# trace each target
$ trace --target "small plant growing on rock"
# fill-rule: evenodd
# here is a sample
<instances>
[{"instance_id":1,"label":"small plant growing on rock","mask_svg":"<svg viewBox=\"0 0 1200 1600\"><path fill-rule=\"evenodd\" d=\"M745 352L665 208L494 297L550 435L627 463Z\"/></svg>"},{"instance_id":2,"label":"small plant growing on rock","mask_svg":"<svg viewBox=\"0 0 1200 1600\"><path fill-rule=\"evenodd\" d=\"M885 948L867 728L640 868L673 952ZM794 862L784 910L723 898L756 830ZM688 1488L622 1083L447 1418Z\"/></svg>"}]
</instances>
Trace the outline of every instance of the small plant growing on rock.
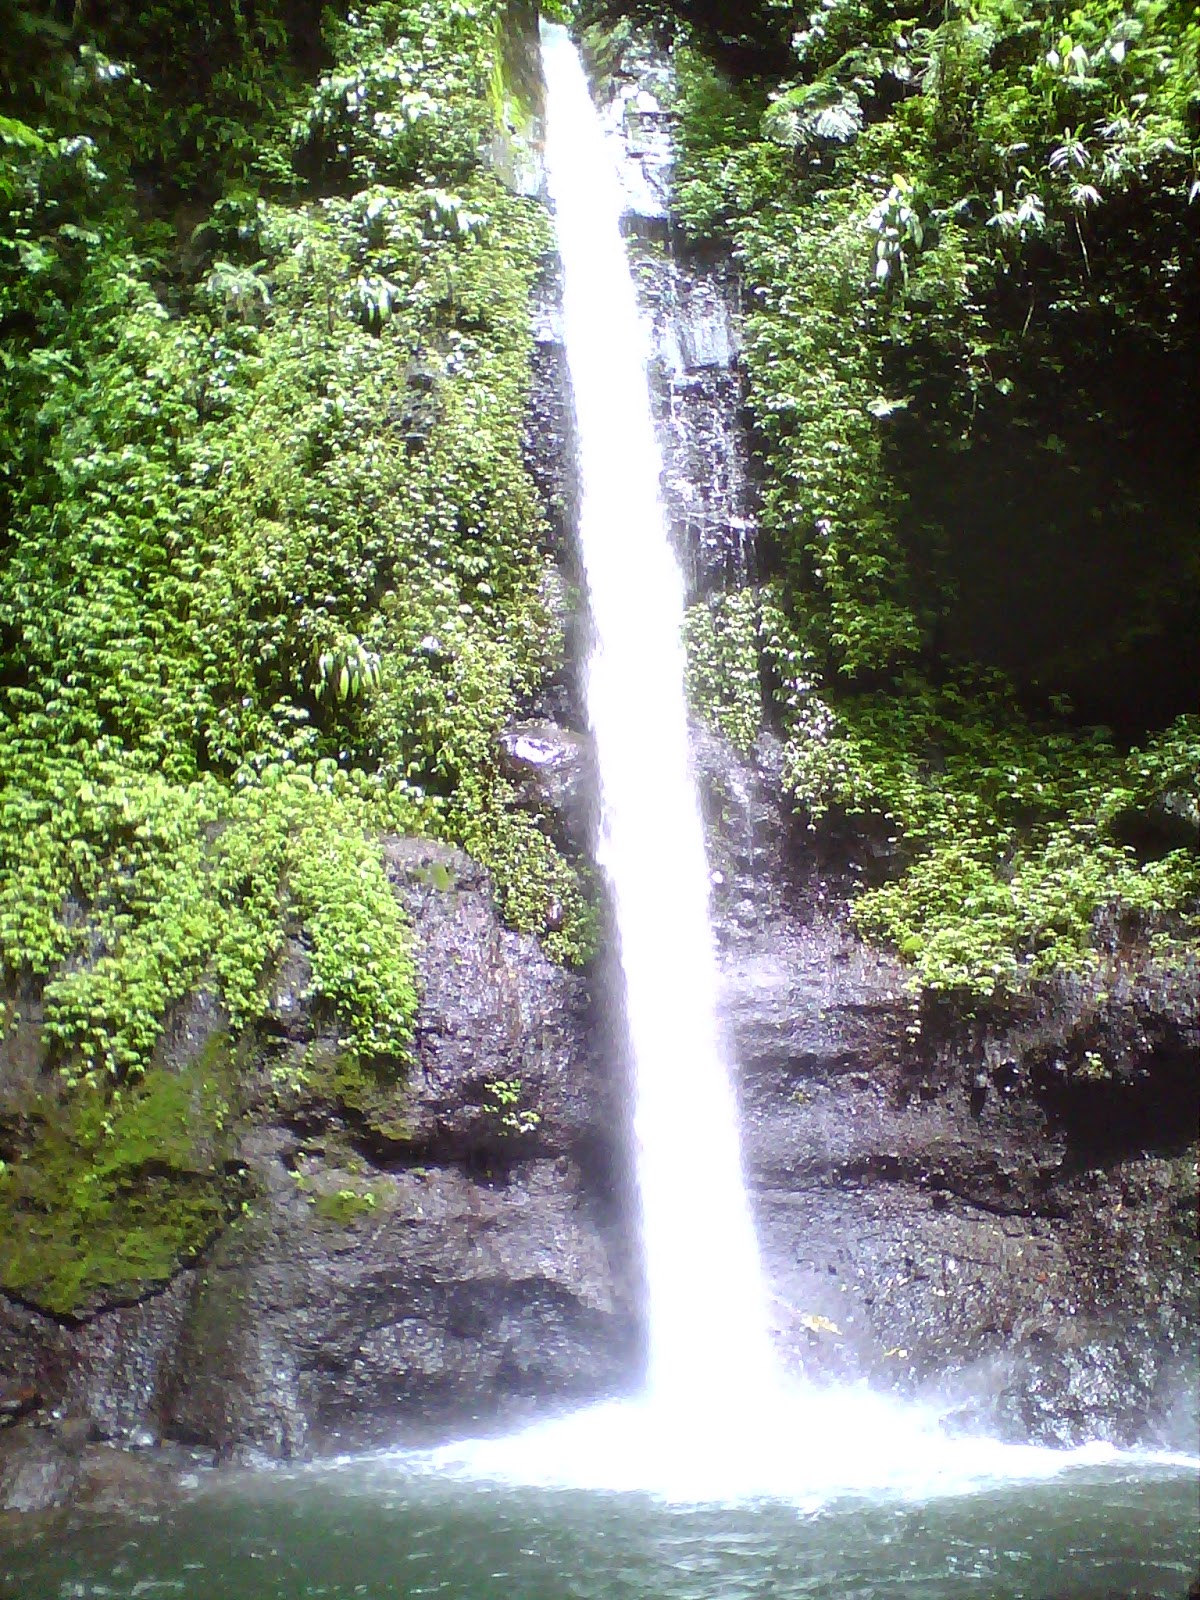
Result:
<instances>
[{"instance_id":1,"label":"small plant growing on rock","mask_svg":"<svg viewBox=\"0 0 1200 1600\"><path fill-rule=\"evenodd\" d=\"M1100 1082L1111 1076L1110 1070L1099 1052L1092 1050L1084 1051L1083 1061L1076 1071L1078 1077L1089 1082Z\"/></svg>"},{"instance_id":2,"label":"small plant growing on rock","mask_svg":"<svg viewBox=\"0 0 1200 1600\"><path fill-rule=\"evenodd\" d=\"M486 1095L483 1108L498 1121L501 1128L507 1133L518 1136L525 1136L535 1131L540 1124L540 1114L534 1110L520 1105L523 1088L520 1078L488 1080L485 1085Z\"/></svg>"}]
</instances>

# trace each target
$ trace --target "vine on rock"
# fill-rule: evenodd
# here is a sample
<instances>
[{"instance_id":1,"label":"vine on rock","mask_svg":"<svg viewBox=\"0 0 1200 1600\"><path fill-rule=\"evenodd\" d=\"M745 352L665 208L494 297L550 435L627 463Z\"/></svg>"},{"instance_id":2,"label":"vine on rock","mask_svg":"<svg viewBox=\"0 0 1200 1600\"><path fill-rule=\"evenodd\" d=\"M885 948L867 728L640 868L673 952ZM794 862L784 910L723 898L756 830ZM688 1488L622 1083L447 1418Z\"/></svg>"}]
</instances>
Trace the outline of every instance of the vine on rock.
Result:
<instances>
[{"instance_id":1,"label":"vine on rock","mask_svg":"<svg viewBox=\"0 0 1200 1600\"><path fill-rule=\"evenodd\" d=\"M916 987L984 999L1125 950L1174 960L1195 937L1200 909L1200 731L1183 640L1195 636L1200 573L1192 445L1174 407L1194 393L1200 264L1196 254L1200 23L1176 0L1088 0L1071 8L992 1L902 8L884 0L749 4L737 18L682 0L677 5L585 5L590 21L624 11L673 28L680 125L677 213L693 241L732 248L747 290L745 366L762 472L764 563L773 576L756 601L725 598L689 619L693 698L737 744L747 745L764 694L785 738L787 790L814 828L847 817L883 841L880 872L852 905L858 925L911 960ZM733 604L758 613L761 690L730 671L729 630L717 618ZM756 653L748 631L738 661Z\"/></svg>"}]
</instances>

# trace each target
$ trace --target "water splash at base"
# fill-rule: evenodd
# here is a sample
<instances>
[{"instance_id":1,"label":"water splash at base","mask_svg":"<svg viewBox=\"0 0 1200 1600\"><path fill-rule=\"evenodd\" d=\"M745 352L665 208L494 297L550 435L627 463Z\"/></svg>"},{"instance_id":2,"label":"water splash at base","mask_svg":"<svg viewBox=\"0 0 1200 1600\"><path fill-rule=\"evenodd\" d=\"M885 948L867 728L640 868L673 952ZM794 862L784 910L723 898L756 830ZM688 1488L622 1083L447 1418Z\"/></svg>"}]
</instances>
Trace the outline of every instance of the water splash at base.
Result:
<instances>
[{"instance_id":1,"label":"water splash at base","mask_svg":"<svg viewBox=\"0 0 1200 1600\"><path fill-rule=\"evenodd\" d=\"M741 1410L724 1406L717 1394L685 1410L635 1399L609 1402L542 1423L504 1438L464 1442L385 1458L404 1471L533 1488L644 1494L671 1504L730 1504L768 1500L786 1502L807 1513L844 1499L924 1501L979 1492L1005 1485L1042 1482L1087 1468L1200 1470L1200 1458L1165 1451L1123 1450L1099 1441L1073 1449L1052 1449L948 1432L938 1410L881 1396L864 1386L774 1390L769 1409Z\"/></svg>"},{"instance_id":2,"label":"water splash at base","mask_svg":"<svg viewBox=\"0 0 1200 1600\"><path fill-rule=\"evenodd\" d=\"M789 1384L777 1369L769 1331L767 1299L741 1168L736 1101L722 1055L715 1011L717 972L709 917L703 829L690 769L682 645L683 585L667 534L646 371L647 347L621 231L621 194L579 58L564 29L544 26L548 173L564 270L564 328L575 401L581 477L580 539L596 641L588 667L588 710L599 758L603 819L598 855L609 876L620 941L628 1026L636 1077L635 1136L649 1307L649 1370L645 1397L595 1406L505 1437L383 1458L405 1471L540 1488L646 1493L675 1504L775 1499L811 1509L848 1497L927 1499L1054 1477L1075 1468L1193 1464L1188 1457L1127 1453L1099 1444L1063 1451L954 1434L943 1412L879 1395L863 1385L818 1389Z\"/></svg>"}]
</instances>

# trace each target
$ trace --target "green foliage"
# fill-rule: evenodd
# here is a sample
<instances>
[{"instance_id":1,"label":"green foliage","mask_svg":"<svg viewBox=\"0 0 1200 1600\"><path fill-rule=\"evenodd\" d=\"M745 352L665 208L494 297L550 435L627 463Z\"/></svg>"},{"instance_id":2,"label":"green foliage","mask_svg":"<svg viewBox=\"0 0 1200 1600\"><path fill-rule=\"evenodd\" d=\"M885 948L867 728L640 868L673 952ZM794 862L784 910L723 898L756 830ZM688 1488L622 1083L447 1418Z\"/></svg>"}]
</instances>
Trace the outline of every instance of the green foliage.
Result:
<instances>
[{"instance_id":1,"label":"green foliage","mask_svg":"<svg viewBox=\"0 0 1200 1600\"><path fill-rule=\"evenodd\" d=\"M160 0L148 7L77 7L72 21L0 50L0 491L0 970L40 987L66 1118L60 1143L90 1157L95 1141L74 1123L73 1103L121 1106L158 1080L163 1022L189 991L206 984L239 1028L257 1019L285 932L298 933L312 962L314 998L339 1028L346 1089L392 1127L397 1071L408 1055L417 998L412 942L375 841L381 831L430 832L467 844L491 869L506 914L568 960L587 953L592 915L580 877L523 812L499 768L496 736L558 663L563 644L547 603L545 528L522 454L530 355L528 296L549 244L542 210L513 196L484 162L505 38L501 0L376 0L340 17L299 0L195 9ZM192 1249L186 1228L163 1256Z\"/></svg>"},{"instance_id":2,"label":"green foliage","mask_svg":"<svg viewBox=\"0 0 1200 1600\"><path fill-rule=\"evenodd\" d=\"M59 1047L69 1080L85 1073L122 1083L148 1069L168 1010L204 977L214 984L236 1027L260 1013L263 987L289 921L302 925L311 950L315 996L328 1004L351 1048L403 1056L416 1003L411 942L376 848L365 832L421 818L363 774L346 775L327 760L314 768L284 766L232 791L210 775L183 786L82 746L74 760L22 761L14 748L9 784L0 796L0 955L8 972L44 977L45 1035Z\"/></svg>"},{"instance_id":3,"label":"green foliage","mask_svg":"<svg viewBox=\"0 0 1200 1600\"><path fill-rule=\"evenodd\" d=\"M733 245L748 292L746 369L764 470L763 530L777 578L759 595L759 643L786 739L788 788L814 824L831 811L887 836L892 875L856 900L858 925L911 958L917 985L986 995L1090 958L1105 927L1127 938L1192 927L1200 887L1194 851L1127 843L1128 821L1193 790L1194 724L1188 720L1126 755L1105 734L1026 715L1003 675L971 667L971 618L987 611L986 526L999 496L1014 496L1014 515L1043 520L1042 541L1095 541L1100 572L1125 517L1131 537L1156 516L1154 549L1140 535L1138 578L1114 595L1090 577L1077 586L1084 617L1111 632L1076 644L1075 677L1106 670L1105 652L1141 653L1200 570L1194 515L1178 510L1192 471L1144 401L1141 421L1114 388L1115 363L1160 360L1163 383L1195 364L1195 231L1186 218L1196 190L1199 24L1189 8L1166 0L1091 0L1075 8L994 0L903 9L885 0L830 0L816 9L775 3L746 6L737 41L688 0L670 7L688 23L676 45L682 137L678 209L691 235ZM728 681L731 658L717 622L695 612L688 622L693 698L737 742L745 743L756 715L753 688ZM1038 700L1072 667L1060 619L1028 669L1018 644L999 657L1028 673ZM776 46L791 25L791 75ZM1126 606L1125 632L1113 636L1112 605ZM715 61L753 65L734 81Z\"/></svg>"},{"instance_id":4,"label":"green foliage","mask_svg":"<svg viewBox=\"0 0 1200 1600\"><path fill-rule=\"evenodd\" d=\"M66 26L26 5L15 7L17 28L6 27L0 50L0 96L40 120L71 123L104 146L107 165L122 172L136 171L144 183L177 193L205 189L222 175L246 171L284 105L301 89L300 63L320 38L319 7L304 0L260 0L252 7L238 2L199 7L172 0L136 5L79 2Z\"/></svg>"},{"instance_id":5,"label":"green foliage","mask_svg":"<svg viewBox=\"0 0 1200 1600\"><path fill-rule=\"evenodd\" d=\"M338 65L321 77L315 91L293 120L290 133L301 167L315 162L344 176L352 187L361 189L376 182L429 184L443 177L465 176L477 167L480 138L489 130L489 86L499 44L497 25L503 14L499 0L379 0L333 25L329 45Z\"/></svg>"},{"instance_id":6,"label":"green foliage","mask_svg":"<svg viewBox=\"0 0 1200 1600\"><path fill-rule=\"evenodd\" d=\"M344 807L326 814L299 834L288 881L298 915L308 932L315 992L329 1003L341 1023L340 1033L348 1048L370 1055L405 1053L418 1006L411 942L395 896L383 873L377 848L363 835L352 832Z\"/></svg>"},{"instance_id":7,"label":"green foliage","mask_svg":"<svg viewBox=\"0 0 1200 1600\"><path fill-rule=\"evenodd\" d=\"M749 588L714 595L690 608L685 617L684 635L687 657L687 690L691 707L722 732L739 752L749 751L762 728L763 710L760 670L760 616L757 592Z\"/></svg>"},{"instance_id":8,"label":"green foliage","mask_svg":"<svg viewBox=\"0 0 1200 1600\"><path fill-rule=\"evenodd\" d=\"M528 1106L523 1106L524 1090L520 1078L488 1080L485 1086L484 1108L496 1121L500 1129L507 1134L520 1137L533 1133L541 1123L540 1114Z\"/></svg>"},{"instance_id":9,"label":"green foliage","mask_svg":"<svg viewBox=\"0 0 1200 1600\"><path fill-rule=\"evenodd\" d=\"M921 987L990 996L1055 971L1079 969L1095 960L1100 926L1115 912L1128 939L1169 917L1181 933L1197 928L1200 902L1200 861L1195 850L1176 848L1146 860L1120 838L1120 823L1131 811L1147 815L1169 794L1200 802L1200 782L1193 762L1200 723L1184 717L1142 751L1122 755L1100 731L1086 735L1027 722L1000 679L929 686L915 678L884 693L842 700L836 713L814 692L797 695L797 713L786 749L788 785L811 819L833 810L883 828L904 867L901 876L863 892L852 908L862 931L887 940L914 963L914 978Z\"/></svg>"}]
</instances>

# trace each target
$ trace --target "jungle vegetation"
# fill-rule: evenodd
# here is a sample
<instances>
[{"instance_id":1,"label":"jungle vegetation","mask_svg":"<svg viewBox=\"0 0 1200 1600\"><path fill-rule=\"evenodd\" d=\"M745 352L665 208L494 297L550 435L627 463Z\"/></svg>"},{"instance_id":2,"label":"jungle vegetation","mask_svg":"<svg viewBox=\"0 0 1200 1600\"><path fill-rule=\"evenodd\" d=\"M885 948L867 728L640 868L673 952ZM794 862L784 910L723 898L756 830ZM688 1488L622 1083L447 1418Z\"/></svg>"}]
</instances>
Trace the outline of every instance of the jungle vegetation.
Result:
<instances>
[{"instance_id":1,"label":"jungle vegetation","mask_svg":"<svg viewBox=\"0 0 1200 1600\"><path fill-rule=\"evenodd\" d=\"M635 19L673 46L678 76L679 218L693 248L734 251L747 297L745 372L760 467L766 583L754 591L716 596L691 617L692 679L711 717L747 746L767 713L786 739L787 786L815 830L846 821L873 840L874 867L852 909L861 929L909 958L918 989L986 1000L1019 992L1041 976L1155 952L1172 961L1194 946L1200 875L1200 730L1196 641L1200 634L1200 165L1200 12L1179 0L821 0L755 0L740 6L680 0L670 5L589 4L584 10L610 58Z\"/></svg>"},{"instance_id":2,"label":"jungle vegetation","mask_svg":"<svg viewBox=\"0 0 1200 1600\"><path fill-rule=\"evenodd\" d=\"M285 935L306 945L314 995L348 1053L402 1078L417 1001L413 945L375 842L382 831L426 832L461 843L490 868L503 913L567 962L587 955L591 915L577 870L511 797L494 738L562 657L545 520L522 456L531 346L529 294L550 243L545 211L504 187L488 157L498 133L525 114L508 70L500 0L372 0L348 10L301 0L35 3L4 4L0 54L0 960L6 982L3 1031L36 1017L48 1064L36 1116L0 1117L0 1203L19 1208L23 1226L0 1246L0 1282L64 1312L102 1286L133 1291L204 1241L236 1195L213 1165L218 1132L237 1112L236 1082L213 1061L187 1096L163 1065L164 1028L183 997L202 986L222 1008L230 1040L262 1014ZM162 1128L154 1180L146 1128Z\"/></svg>"},{"instance_id":3,"label":"jungle vegetation","mask_svg":"<svg viewBox=\"0 0 1200 1600\"><path fill-rule=\"evenodd\" d=\"M216 982L235 1022L251 1017L287 917L308 929L321 987L357 1045L395 1051L405 1040L413 1004L411 962L367 834L385 828L433 831L463 842L492 867L505 911L568 959L582 950L581 896L572 871L529 819L509 807L493 749L494 733L562 648L546 598L545 526L522 461L530 286L548 243L544 215L503 188L482 157L505 106L498 5L378 3L341 18L301 5L75 7L69 20L21 6L5 36L0 282L3 532L0 536L0 954L9 973L45 978L46 1028L73 1067L122 1079L147 1065L166 1008L204 975Z\"/></svg>"},{"instance_id":4,"label":"jungle vegetation","mask_svg":"<svg viewBox=\"0 0 1200 1600\"><path fill-rule=\"evenodd\" d=\"M565 962L588 958L594 918L583 873L518 804L497 760L496 734L563 664L548 528L522 456L530 362L529 294L550 246L545 211L502 184L488 153L527 112L511 74L503 0L218 0L0 0L0 1025L35 1016L44 1050L36 1117L0 1109L0 1207L23 1224L0 1237L0 1285L63 1315L164 1279L241 1204L219 1151L238 1110L237 1034L261 1017L286 936L304 941L316 1002L340 1030L342 1084L402 1078L417 1002L414 950L375 841L382 831L422 832L458 842L489 867L503 914ZM705 601L688 622L696 702L743 748L769 723L785 740L787 789L815 831L847 826L874 840L876 868L852 903L861 930L900 949L918 990L968 1006L1014 995L1043 975L1138 954L1176 962L1196 935L1199 740L1192 653L1197 627L1197 14L1179 0L872 0L585 3L554 8L619 40L634 23L658 29L678 67L679 219L691 248L734 251L747 295L745 370L763 490L763 583ZM180 1073L163 1053L169 1018L198 987L221 1006L227 1043Z\"/></svg>"}]
</instances>

